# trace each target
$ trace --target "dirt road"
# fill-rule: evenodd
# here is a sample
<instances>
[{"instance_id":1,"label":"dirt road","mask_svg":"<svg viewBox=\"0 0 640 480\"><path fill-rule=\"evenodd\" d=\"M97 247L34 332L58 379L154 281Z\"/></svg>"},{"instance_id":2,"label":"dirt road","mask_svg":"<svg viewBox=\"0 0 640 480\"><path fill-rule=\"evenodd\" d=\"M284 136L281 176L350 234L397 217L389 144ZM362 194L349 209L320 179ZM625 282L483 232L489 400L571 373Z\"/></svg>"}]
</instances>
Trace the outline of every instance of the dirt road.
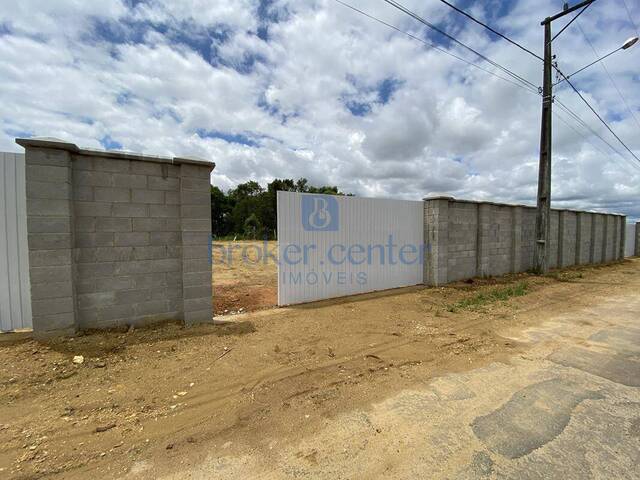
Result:
<instances>
[{"instance_id":1,"label":"dirt road","mask_svg":"<svg viewBox=\"0 0 640 480\"><path fill-rule=\"evenodd\" d=\"M4 478L267 478L480 478L496 476L590 478L637 478L640 447L640 372L637 359L640 336L640 259L613 266L586 268L544 278L522 275L432 289L418 287L287 309L275 309L234 316L235 323L187 329L175 326L115 334L93 334L45 346L29 340L0 344L0 467ZM83 364L72 363L75 355L84 355Z\"/></svg>"}]
</instances>

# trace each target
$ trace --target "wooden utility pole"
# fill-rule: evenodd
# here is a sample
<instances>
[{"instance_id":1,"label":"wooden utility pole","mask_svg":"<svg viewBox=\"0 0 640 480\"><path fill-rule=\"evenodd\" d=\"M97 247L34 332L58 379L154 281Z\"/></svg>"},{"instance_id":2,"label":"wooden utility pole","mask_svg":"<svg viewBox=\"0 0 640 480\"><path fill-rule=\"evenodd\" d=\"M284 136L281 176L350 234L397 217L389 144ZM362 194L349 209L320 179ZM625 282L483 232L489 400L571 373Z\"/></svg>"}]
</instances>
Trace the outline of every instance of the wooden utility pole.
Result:
<instances>
[{"instance_id":1,"label":"wooden utility pole","mask_svg":"<svg viewBox=\"0 0 640 480\"><path fill-rule=\"evenodd\" d=\"M552 117L553 89L552 76L553 64L551 26L552 22L576 10L587 6L596 0L586 0L572 7L566 4L562 12L547 18L541 22L545 29L544 40L544 71L542 93L542 113L539 170L537 204L537 213L535 239L536 239L534 265L537 273L547 273L549 268L548 262L549 258L550 228L551 187L552 134Z\"/></svg>"}]
</instances>

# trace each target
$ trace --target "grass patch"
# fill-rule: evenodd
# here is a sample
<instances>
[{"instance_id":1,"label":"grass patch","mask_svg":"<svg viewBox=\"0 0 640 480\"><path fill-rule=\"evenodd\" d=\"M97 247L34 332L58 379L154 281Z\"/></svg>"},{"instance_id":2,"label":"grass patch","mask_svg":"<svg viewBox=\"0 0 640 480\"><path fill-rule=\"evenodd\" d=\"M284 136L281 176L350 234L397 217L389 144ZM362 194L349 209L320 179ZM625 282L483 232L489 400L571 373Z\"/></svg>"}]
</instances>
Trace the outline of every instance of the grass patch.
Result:
<instances>
[{"instance_id":1,"label":"grass patch","mask_svg":"<svg viewBox=\"0 0 640 480\"><path fill-rule=\"evenodd\" d=\"M480 292L472 296L449 306L448 311L451 312L455 312L458 310L473 309L485 305L499 301L505 301L513 297L525 296L528 292L528 283L523 281L512 286L495 288L485 292Z\"/></svg>"}]
</instances>

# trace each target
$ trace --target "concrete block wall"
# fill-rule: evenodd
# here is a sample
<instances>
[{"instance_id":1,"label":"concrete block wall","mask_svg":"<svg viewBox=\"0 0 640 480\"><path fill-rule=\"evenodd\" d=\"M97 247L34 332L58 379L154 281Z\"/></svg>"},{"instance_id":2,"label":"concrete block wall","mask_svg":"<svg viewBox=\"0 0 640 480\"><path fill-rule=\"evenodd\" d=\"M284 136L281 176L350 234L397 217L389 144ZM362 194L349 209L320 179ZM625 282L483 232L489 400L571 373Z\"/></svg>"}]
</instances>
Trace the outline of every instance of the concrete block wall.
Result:
<instances>
[{"instance_id":1,"label":"concrete block wall","mask_svg":"<svg viewBox=\"0 0 640 480\"><path fill-rule=\"evenodd\" d=\"M27 206L32 293L35 333L45 335L69 334L79 329L108 328L124 325L141 325L170 320L182 320L188 323L210 321L212 317L211 298L211 265L209 260L210 220L210 173L215 164L202 160L183 158L167 158L79 149L76 145L56 140L38 139L18 139L17 143L25 147L27 171Z\"/></svg>"},{"instance_id":2,"label":"concrete block wall","mask_svg":"<svg viewBox=\"0 0 640 480\"><path fill-rule=\"evenodd\" d=\"M425 257L425 284L437 285L478 276L482 277L502 275L506 273L532 270L534 259L536 208L525 206L458 200L448 197L425 198L425 239L430 254ZM626 221L625 216L563 210L552 210L550 221L550 242L549 263L551 268L564 267L578 264L601 263L623 259L623 240Z\"/></svg>"}]
</instances>

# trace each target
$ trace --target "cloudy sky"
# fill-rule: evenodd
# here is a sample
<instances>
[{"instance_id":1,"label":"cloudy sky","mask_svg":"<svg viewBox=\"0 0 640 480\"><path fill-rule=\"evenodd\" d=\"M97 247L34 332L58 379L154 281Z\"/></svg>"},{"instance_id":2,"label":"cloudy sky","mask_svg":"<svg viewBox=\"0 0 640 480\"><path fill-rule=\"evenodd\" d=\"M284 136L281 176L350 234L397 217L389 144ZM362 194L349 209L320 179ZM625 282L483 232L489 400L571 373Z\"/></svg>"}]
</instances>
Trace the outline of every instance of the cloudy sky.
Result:
<instances>
[{"instance_id":1,"label":"cloudy sky","mask_svg":"<svg viewBox=\"0 0 640 480\"><path fill-rule=\"evenodd\" d=\"M417 199L439 193L463 198L530 203L535 200L539 141L540 97L375 22L331 0L0 0L0 151L20 151L13 139L18 136L54 136L85 146L170 155L194 155L216 161L212 182L225 190L251 178L263 183L277 177L307 177L312 183L337 185L341 190L365 196ZM640 163L628 153L566 85L558 85L556 98L572 110L583 124L555 105L553 183L554 207L607 209L640 218ZM640 44L605 61L574 77L574 83L630 149L640 157ZM622 0L599 0L553 43L560 70L569 73L608 52L636 34L640 21L640 1L627 0L630 17ZM404 5L493 60L504 65L537 86L541 84L542 62L465 19L437 0L401 0ZM541 55L542 45L541 19L562 9L562 0L483 1L452 0L459 6ZM505 74L380 0L343 0L385 21L496 73Z\"/></svg>"}]
</instances>

